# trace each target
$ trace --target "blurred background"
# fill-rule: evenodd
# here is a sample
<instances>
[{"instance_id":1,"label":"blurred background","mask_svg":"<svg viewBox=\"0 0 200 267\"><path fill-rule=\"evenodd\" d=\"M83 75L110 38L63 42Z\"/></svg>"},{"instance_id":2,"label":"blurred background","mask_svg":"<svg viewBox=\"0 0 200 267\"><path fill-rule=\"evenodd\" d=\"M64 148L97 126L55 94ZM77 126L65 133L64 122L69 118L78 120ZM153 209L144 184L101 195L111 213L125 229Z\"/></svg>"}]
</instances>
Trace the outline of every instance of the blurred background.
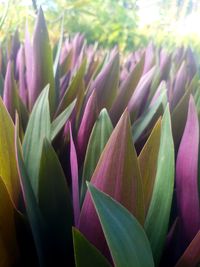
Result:
<instances>
[{"instance_id":1,"label":"blurred background","mask_svg":"<svg viewBox=\"0 0 200 267\"><path fill-rule=\"evenodd\" d=\"M62 19L64 23L64 31L65 35L72 35L77 32L83 33L89 43L98 42L102 47L107 48L117 45L121 51L130 51L146 45L150 41L158 45L163 45L169 50L176 46L185 45L189 45L196 51L200 53L200 0L103 0L14 0L0 0L0 41L2 42L17 30L18 30L21 38L23 38L24 29L27 20L29 25L30 30L32 30L38 8L42 6L48 26L49 34L52 42L56 42L59 38Z\"/></svg>"}]
</instances>

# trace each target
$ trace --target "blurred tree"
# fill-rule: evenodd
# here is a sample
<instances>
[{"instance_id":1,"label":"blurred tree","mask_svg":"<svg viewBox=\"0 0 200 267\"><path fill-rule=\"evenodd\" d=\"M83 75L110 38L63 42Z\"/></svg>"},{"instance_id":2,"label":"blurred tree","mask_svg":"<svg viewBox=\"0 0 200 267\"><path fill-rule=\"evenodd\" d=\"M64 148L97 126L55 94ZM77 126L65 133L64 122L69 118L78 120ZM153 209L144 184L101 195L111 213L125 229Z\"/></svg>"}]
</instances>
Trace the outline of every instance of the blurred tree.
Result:
<instances>
[{"instance_id":1,"label":"blurred tree","mask_svg":"<svg viewBox=\"0 0 200 267\"><path fill-rule=\"evenodd\" d=\"M49 32L52 42L56 42L59 38L60 30L60 23L64 14L64 31L65 35L72 35L79 31L84 34L88 42L92 43L98 41L104 47L111 47L117 44L121 50L133 50L140 46L144 46L151 40L158 44L164 43L167 47L173 47L177 44L182 42L186 43L199 44L199 39L195 35L188 37L183 40L181 36L177 34L177 24L188 16L194 14L200 14L200 0L108 0L0 0L0 41L8 37L18 28L21 37L23 38L25 23L28 19L30 29L32 32L37 10L41 4L44 11L48 26ZM159 10L159 17L143 27L139 27L139 20L144 18L138 17L138 9L141 8L141 1L146 8L148 17L148 10L153 6Z\"/></svg>"},{"instance_id":2,"label":"blurred tree","mask_svg":"<svg viewBox=\"0 0 200 267\"><path fill-rule=\"evenodd\" d=\"M38 8L41 4L45 13L45 16L49 25L50 33L52 40L58 40L60 26L59 21L61 21L63 14L64 16L64 28L66 32L72 34L78 32L83 32L89 42L93 42L98 41L102 45L106 47L110 47L118 44L121 50L132 47L138 42L137 29L137 23L138 19L137 15L136 0L70 0L56 0L58 1L48 0L44 1L40 0L19 1L15 0L9 0L11 1L0 2L0 18L3 20L0 36L1 39L17 28L24 29L24 25L26 18L28 18L30 26L32 26ZM5 2L9 3L9 8L5 9Z\"/></svg>"}]
</instances>

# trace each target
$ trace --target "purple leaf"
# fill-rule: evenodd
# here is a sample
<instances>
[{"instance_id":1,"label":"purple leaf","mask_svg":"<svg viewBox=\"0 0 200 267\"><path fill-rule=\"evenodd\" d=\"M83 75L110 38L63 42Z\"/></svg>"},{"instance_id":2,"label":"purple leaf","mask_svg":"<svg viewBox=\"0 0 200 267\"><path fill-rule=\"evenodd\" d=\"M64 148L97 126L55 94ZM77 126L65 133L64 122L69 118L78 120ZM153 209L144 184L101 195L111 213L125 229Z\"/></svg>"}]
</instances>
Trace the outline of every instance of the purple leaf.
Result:
<instances>
[{"instance_id":1,"label":"purple leaf","mask_svg":"<svg viewBox=\"0 0 200 267\"><path fill-rule=\"evenodd\" d=\"M195 59L194 54L191 49L189 46L186 52L186 59L187 65L188 75L189 81L191 81L196 73L197 71L197 64Z\"/></svg>"},{"instance_id":2,"label":"purple leaf","mask_svg":"<svg viewBox=\"0 0 200 267\"><path fill-rule=\"evenodd\" d=\"M25 67L25 61L24 48L22 44L21 46L18 53L17 58L18 65L19 83L19 94L22 100L26 107L27 105L27 93L26 84Z\"/></svg>"},{"instance_id":3,"label":"purple leaf","mask_svg":"<svg viewBox=\"0 0 200 267\"><path fill-rule=\"evenodd\" d=\"M70 133L70 162L71 168L72 186L72 193L73 201L74 217L75 227L76 225L77 227L80 214L79 194L79 186L78 169L78 165L76 151L74 143L72 134L71 123L69 123Z\"/></svg>"},{"instance_id":4,"label":"purple leaf","mask_svg":"<svg viewBox=\"0 0 200 267\"><path fill-rule=\"evenodd\" d=\"M169 73L171 66L171 55L168 54L162 49L160 53L160 70L161 74L160 81L165 80L167 80L169 75Z\"/></svg>"},{"instance_id":5,"label":"purple leaf","mask_svg":"<svg viewBox=\"0 0 200 267\"><path fill-rule=\"evenodd\" d=\"M143 56L140 61L136 64L132 71L128 74L127 78L123 80L119 91L115 101L111 109L110 114L112 120L115 125L118 121L121 115L127 106L128 102L132 95L141 77L143 69L144 63L144 56Z\"/></svg>"},{"instance_id":6,"label":"purple leaf","mask_svg":"<svg viewBox=\"0 0 200 267\"><path fill-rule=\"evenodd\" d=\"M16 84L14 78L13 68L13 64L11 60L8 61L8 62L6 74L5 79L4 88L3 101L5 105L13 120L14 120L15 116L15 112L14 99L15 97L14 92L15 94L14 90L16 90Z\"/></svg>"},{"instance_id":7,"label":"purple leaf","mask_svg":"<svg viewBox=\"0 0 200 267\"><path fill-rule=\"evenodd\" d=\"M75 67L78 61L78 59L81 53L82 47L83 49L84 39L84 35L79 33L77 33L74 38L73 40L73 44L72 45L74 50L73 59L73 66Z\"/></svg>"},{"instance_id":8,"label":"purple leaf","mask_svg":"<svg viewBox=\"0 0 200 267\"><path fill-rule=\"evenodd\" d=\"M128 109L130 113L131 119L131 121L135 119L138 115L141 109L143 110L144 109L144 105L149 94L149 90L152 80L155 71L155 67L152 68L152 69L145 74L143 75L128 104Z\"/></svg>"},{"instance_id":9,"label":"purple leaf","mask_svg":"<svg viewBox=\"0 0 200 267\"><path fill-rule=\"evenodd\" d=\"M186 84L187 80L187 74L186 65L185 61L183 61L177 73L176 78L174 83L173 92L173 97L171 102L171 106L173 110L174 108L178 102L185 91Z\"/></svg>"},{"instance_id":10,"label":"purple leaf","mask_svg":"<svg viewBox=\"0 0 200 267\"><path fill-rule=\"evenodd\" d=\"M146 49L145 54L145 61L144 65L143 74L147 73L154 65L155 63L155 54L154 49L155 49L153 44L151 43L150 42Z\"/></svg>"},{"instance_id":11,"label":"purple leaf","mask_svg":"<svg viewBox=\"0 0 200 267\"><path fill-rule=\"evenodd\" d=\"M83 160L86 150L88 141L94 124L98 116L98 111L97 104L96 93L94 90L87 102L83 115L78 132L77 139L77 150L79 157L79 161L83 162L81 161Z\"/></svg>"},{"instance_id":12,"label":"purple leaf","mask_svg":"<svg viewBox=\"0 0 200 267\"><path fill-rule=\"evenodd\" d=\"M144 211L143 192L141 178L138 163L136 152L133 145L130 122L129 115L126 109L111 135L101 155L95 170L91 179L91 183L100 190L106 193L122 204L124 206L139 220L141 224L144 222ZM93 243L103 254L109 258L108 250L101 226L94 207L89 193L87 191L83 204L80 217L79 226L81 231L91 243Z\"/></svg>"},{"instance_id":13,"label":"purple leaf","mask_svg":"<svg viewBox=\"0 0 200 267\"><path fill-rule=\"evenodd\" d=\"M198 266L198 265L200 261L200 245L199 247L200 239L200 231L198 231L198 232L190 244L187 248L184 253L179 260L175 266L176 267L194 267Z\"/></svg>"},{"instance_id":14,"label":"purple leaf","mask_svg":"<svg viewBox=\"0 0 200 267\"><path fill-rule=\"evenodd\" d=\"M182 139L180 145L177 158L176 167L176 179L177 201L179 215L180 215L182 231L183 239L187 244L193 239L200 227L200 208L199 204L198 183L198 160L199 138L199 128L198 117L193 97L190 96L189 106L187 120Z\"/></svg>"},{"instance_id":15,"label":"purple leaf","mask_svg":"<svg viewBox=\"0 0 200 267\"><path fill-rule=\"evenodd\" d=\"M14 61L15 63L17 55L17 54L20 47L19 35L18 30L16 30L12 39L11 48L10 54L10 58L9 59Z\"/></svg>"},{"instance_id":16,"label":"purple leaf","mask_svg":"<svg viewBox=\"0 0 200 267\"><path fill-rule=\"evenodd\" d=\"M105 107L105 108L109 109L112 105L117 93L117 89L119 81L119 53L117 52L113 53L113 55L110 60L103 68L94 81L91 86L90 92L95 91L97 96L99 108L101 109Z\"/></svg>"}]
</instances>

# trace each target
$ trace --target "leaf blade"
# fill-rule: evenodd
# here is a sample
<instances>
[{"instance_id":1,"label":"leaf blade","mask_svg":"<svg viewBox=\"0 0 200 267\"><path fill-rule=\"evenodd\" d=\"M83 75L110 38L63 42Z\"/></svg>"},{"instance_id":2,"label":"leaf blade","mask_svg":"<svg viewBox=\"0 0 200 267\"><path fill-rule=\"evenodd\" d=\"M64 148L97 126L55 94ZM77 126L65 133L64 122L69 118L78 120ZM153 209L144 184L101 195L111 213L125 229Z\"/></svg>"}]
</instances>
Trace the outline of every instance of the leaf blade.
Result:
<instances>
[{"instance_id":1,"label":"leaf blade","mask_svg":"<svg viewBox=\"0 0 200 267\"><path fill-rule=\"evenodd\" d=\"M91 178L99 159L102 152L110 136L113 129L112 123L106 110L107 109L102 109L96 122L91 133L90 138L88 142L86 154L84 163L82 179L81 197L83 201L83 199L86 191L86 186L85 181L90 181L90 177Z\"/></svg>"},{"instance_id":2,"label":"leaf blade","mask_svg":"<svg viewBox=\"0 0 200 267\"><path fill-rule=\"evenodd\" d=\"M50 126L51 128L50 120L50 116L49 105L48 100L49 86L46 86L38 98L31 113L25 134L22 147L23 148L24 160L31 183L34 193L37 199L38 189L38 179L40 160L42 150L42 146L43 138L46 137L50 140Z\"/></svg>"},{"instance_id":3,"label":"leaf blade","mask_svg":"<svg viewBox=\"0 0 200 267\"><path fill-rule=\"evenodd\" d=\"M174 183L174 147L171 128L170 116L169 109L169 105L168 105L163 116L161 128L161 136L160 147L158 157L158 165L154 187L152 196L150 204L145 223L145 228L150 241L154 258L156 265L158 264L160 259L166 237L169 220L170 211L171 207ZM166 147L168 148L166 153Z\"/></svg>"},{"instance_id":4,"label":"leaf blade","mask_svg":"<svg viewBox=\"0 0 200 267\"><path fill-rule=\"evenodd\" d=\"M154 266L150 245L143 229L130 212L110 197L104 193L98 190L90 184L88 184L88 187L99 218L111 253L114 262L116 267L122 267L126 266L128 267L135 266Z\"/></svg>"},{"instance_id":5,"label":"leaf blade","mask_svg":"<svg viewBox=\"0 0 200 267\"><path fill-rule=\"evenodd\" d=\"M76 267L85 267L83 266L91 267L95 266L96 267L109 267L111 266L108 262L103 256L87 239L75 228L73 228L73 241L74 245L75 257ZM88 253L91 256L89 257L85 257Z\"/></svg>"}]
</instances>

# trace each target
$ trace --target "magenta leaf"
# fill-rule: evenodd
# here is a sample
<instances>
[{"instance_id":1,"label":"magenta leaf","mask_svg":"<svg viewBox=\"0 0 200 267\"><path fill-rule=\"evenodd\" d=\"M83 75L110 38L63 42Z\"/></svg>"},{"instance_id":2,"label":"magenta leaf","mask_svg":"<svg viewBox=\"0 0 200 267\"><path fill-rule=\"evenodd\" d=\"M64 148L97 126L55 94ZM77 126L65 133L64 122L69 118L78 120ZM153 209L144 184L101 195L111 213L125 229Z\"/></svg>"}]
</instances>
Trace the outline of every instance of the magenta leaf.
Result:
<instances>
[{"instance_id":1,"label":"magenta leaf","mask_svg":"<svg viewBox=\"0 0 200 267\"><path fill-rule=\"evenodd\" d=\"M176 184L177 198L178 210L181 221L182 233L184 241L188 244L194 237L200 227L200 211L198 189L198 161L199 139L199 126L198 117L193 97L190 96L188 112L187 120L185 128L178 152L176 166Z\"/></svg>"}]
</instances>

